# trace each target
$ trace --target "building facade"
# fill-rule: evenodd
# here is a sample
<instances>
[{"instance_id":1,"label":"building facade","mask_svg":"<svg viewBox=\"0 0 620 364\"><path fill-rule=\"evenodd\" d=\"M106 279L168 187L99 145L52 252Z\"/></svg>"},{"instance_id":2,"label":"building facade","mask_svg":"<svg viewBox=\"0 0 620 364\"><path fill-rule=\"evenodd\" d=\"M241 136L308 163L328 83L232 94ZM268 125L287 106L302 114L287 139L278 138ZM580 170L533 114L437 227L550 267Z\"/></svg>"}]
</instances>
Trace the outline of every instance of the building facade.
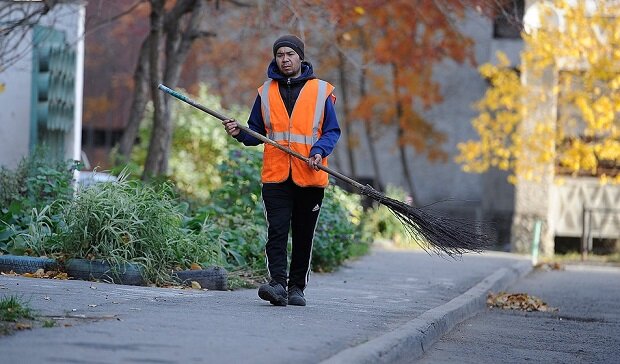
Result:
<instances>
[{"instance_id":1,"label":"building facade","mask_svg":"<svg viewBox=\"0 0 620 364\"><path fill-rule=\"evenodd\" d=\"M0 81L4 86L4 91L0 95L0 165L9 168L15 167L23 157L28 155L38 146L44 146L47 154L50 158L81 160L81 133L84 45L84 1L60 1L45 13L35 17L37 23L14 29L3 41L2 69L0 69ZM17 1L2 3L2 21L7 27L21 20L24 15L36 13L43 6L40 2L32 1L26 2Z\"/></svg>"}]
</instances>

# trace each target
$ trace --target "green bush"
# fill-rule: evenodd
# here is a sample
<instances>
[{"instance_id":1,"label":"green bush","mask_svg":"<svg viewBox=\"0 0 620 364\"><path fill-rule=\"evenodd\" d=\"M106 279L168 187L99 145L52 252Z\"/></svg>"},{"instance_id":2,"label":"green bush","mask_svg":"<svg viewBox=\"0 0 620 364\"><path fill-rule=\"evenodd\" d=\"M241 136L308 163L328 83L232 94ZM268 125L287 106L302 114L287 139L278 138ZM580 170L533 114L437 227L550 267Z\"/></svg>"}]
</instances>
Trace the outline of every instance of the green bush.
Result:
<instances>
[{"instance_id":1,"label":"green bush","mask_svg":"<svg viewBox=\"0 0 620 364\"><path fill-rule=\"evenodd\" d=\"M367 251L370 243L369 236L363 233L363 225L364 213L359 196L351 194L332 184L326 189L313 245L312 267L314 271L332 271L342 264L346 259L363 254Z\"/></svg>"},{"instance_id":2,"label":"green bush","mask_svg":"<svg viewBox=\"0 0 620 364\"><path fill-rule=\"evenodd\" d=\"M202 227L195 232L183 228L182 205L173 199L169 184L161 184L158 188L135 180L128 180L122 174L118 182L94 184L79 190L74 199L64 206L63 210L61 228L44 241L42 250L51 255L60 255L66 258L102 259L114 265L130 262L144 267L144 278L149 282L160 284L172 282L170 274L173 270L188 269L193 262L205 265L216 265L220 263L220 248L208 233L208 228Z\"/></svg>"},{"instance_id":3,"label":"green bush","mask_svg":"<svg viewBox=\"0 0 620 364\"><path fill-rule=\"evenodd\" d=\"M364 230L373 240L382 239L392 240L398 245L404 244L407 239L407 233L403 225L389 209L381 204L367 211L367 217L364 226ZM406 197L406 192L403 190L393 186L387 186L387 196L400 201L404 201Z\"/></svg>"},{"instance_id":4,"label":"green bush","mask_svg":"<svg viewBox=\"0 0 620 364\"><path fill-rule=\"evenodd\" d=\"M228 155L217 168L221 179L220 187L211 192L211 196L206 205L199 208L191 219L186 223L189 228L196 229L196 225L205 221L210 221L211 233L219 242L227 259L230 268L241 267L246 267L256 272L262 273L266 271L264 255L264 245L266 241L266 227L261 198L261 189L260 172L262 160L261 150L257 148L248 148L239 145L229 151Z\"/></svg>"},{"instance_id":5,"label":"green bush","mask_svg":"<svg viewBox=\"0 0 620 364\"><path fill-rule=\"evenodd\" d=\"M73 191L72 183L73 173L78 165L68 162L52 161L45 157L45 150L39 149L29 156L22 159L15 170L10 170L4 167L0 167L0 253L7 253L20 255L31 252L22 239L16 239L21 233L35 233L29 230L33 221L47 218L47 223L51 225L58 220L58 214L62 205L71 198Z\"/></svg>"},{"instance_id":6,"label":"green bush","mask_svg":"<svg viewBox=\"0 0 620 364\"><path fill-rule=\"evenodd\" d=\"M230 149L235 147L238 143L227 135L220 121L195 108L180 102L172 101L174 126L169 162L169 173L168 177L182 193L184 197L202 203L208 200L213 190L217 189L222 182L221 175L217 168L225 159ZM150 104L139 132L141 141L134 147L130 162L132 173L141 174L143 165L146 159L152 126L152 108ZM194 100L209 108L221 112L230 117L241 121L250 111L235 106L228 108L223 107L221 99L213 94L209 94L207 86L202 84ZM118 168L124 169L125 165Z\"/></svg>"}]
</instances>

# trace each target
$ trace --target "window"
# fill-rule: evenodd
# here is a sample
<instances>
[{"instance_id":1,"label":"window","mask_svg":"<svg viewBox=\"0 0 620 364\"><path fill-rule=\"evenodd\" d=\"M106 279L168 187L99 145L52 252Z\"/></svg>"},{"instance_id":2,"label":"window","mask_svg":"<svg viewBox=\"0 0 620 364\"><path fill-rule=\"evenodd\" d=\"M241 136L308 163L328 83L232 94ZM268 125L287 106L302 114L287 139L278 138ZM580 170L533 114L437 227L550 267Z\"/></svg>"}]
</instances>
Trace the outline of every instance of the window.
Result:
<instances>
[{"instance_id":1,"label":"window","mask_svg":"<svg viewBox=\"0 0 620 364\"><path fill-rule=\"evenodd\" d=\"M122 130L98 129L85 126L82 131L82 139L84 147L100 147L111 148L119 142L123 132Z\"/></svg>"}]
</instances>

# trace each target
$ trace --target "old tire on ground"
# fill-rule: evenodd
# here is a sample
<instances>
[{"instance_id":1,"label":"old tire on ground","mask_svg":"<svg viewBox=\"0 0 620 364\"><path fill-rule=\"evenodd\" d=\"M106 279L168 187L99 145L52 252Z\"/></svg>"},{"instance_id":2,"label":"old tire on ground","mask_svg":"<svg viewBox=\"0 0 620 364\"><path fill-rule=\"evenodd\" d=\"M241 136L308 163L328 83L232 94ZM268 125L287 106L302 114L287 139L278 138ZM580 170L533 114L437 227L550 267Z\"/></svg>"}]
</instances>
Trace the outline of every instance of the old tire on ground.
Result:
<instances>
[{"instance_id":1,"label":"old tire on ground","mask_svg":"<svg viewBox=\"0 0 620 364\"><path fill-rule=\"evenodd\" d=\"M0 272L8 272L12 271L19 274L28 273L33 273L40 269L47 271L52 270L56 270L58 267L56 260L42 257L19 256L13 255L0 255Z\"/></svg>"},{"instance_id":2,"label":"old tire on ground","mask_svg":"<svg viewBox=\"0 0 620 364\"><path fill-rule=\"evenodd\" d=\"M174 277L180 280L183 285L191 285L192 280L198 282L202 288L213 290L227 290L227 272L224 268L218 267L208 267L210 268L199 270L191 270L177 271L173 273L173 277Z\"/></svg>"},{"instance_id":3,"label":"old tire on ground","mask_svg":"<svg viewBox=\"0 0 620 364\"><path fill-rule=\"evenodd\" d=\"M113 266L104 261L98 260L93 261L85 259L69 259L65 265L66 271L70 277L85 280L100 280L105 282L129 285L144 285L144 281L140 267L138 265L127 263L117 266Z\"/></svg>"}]
</instances>

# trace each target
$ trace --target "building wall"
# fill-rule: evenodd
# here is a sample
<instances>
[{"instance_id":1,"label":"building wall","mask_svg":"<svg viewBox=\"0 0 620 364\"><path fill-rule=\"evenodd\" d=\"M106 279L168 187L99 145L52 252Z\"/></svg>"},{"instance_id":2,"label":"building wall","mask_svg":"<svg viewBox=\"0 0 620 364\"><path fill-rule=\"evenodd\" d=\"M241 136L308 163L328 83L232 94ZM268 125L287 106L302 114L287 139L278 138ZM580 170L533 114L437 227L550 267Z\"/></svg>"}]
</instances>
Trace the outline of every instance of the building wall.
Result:
<instances>
[{"instance_id":1,"label":"building wall","mask_svg":"<svg viewBox=\"0 0 620 364\"><path fill-rule=\"evenodd\" d=\"M620 190L618 186L602 185L597 179L585 177L571 178L556 176L555 164L551 162L543 166L539 173L540 182L518 180L515 198L515 209L512 230L511 249L516 252L526 253L530 251L534 234L534 227L537 222L541 222L540 239L540 254L545 255L553 255L556 249L555 242L557 237L585 237L589 234L599 238L620 239L620 210L618 206L620 202ZM533 75L525 69L522 76L522 82L527 85L529 92L550 95L545 100L529 110L523 122L523 133L542 123L548 123L554 131L559 108L557 95L550 91L558 85L558 74L566 67L571 67L572 60L566 60L565 64L557 69L549 67L542 75ZM525 17L525 29L534 29L544 26L538 19L540 12L539 6L544 0L529 0ZM559 11L550 15L547 20L553 26L558 26L560 30L564 29L564 19ZM588 0L584 5L593 12L597 2ZM525 150L522 158L527 159L529 154ZM584 226L584 218L588 220Z\"/></svg>"},{"instance_id":2,"label":"building wall","mask_svg":"<svg viewBox=\"0 0 620 364\"><path fill-rule=\"evenodd\" d=\"M0 73L0 82L4 83L6 88L4 92L0 94L0 165L10 168L14 168L22 158L29 153L32 147L33 134L31 122L32 84L33 73L32 40L32 31L29 31L23 39L19 39L13 34L14 39L8 41L9 46L17 47L17 54L21 55L17 62L11 65ZM70 3L58 4L47 14L41 18L40 25L53 27L64 32L68 43L75 48L76 54L74 124L73 130L66 135L65 146L65 157L79 160L81 147L81 131L83 68L83 41L84 3L80 1ZM22 3L14 5L25 7L34 5Z\"/></svg>"},{"instance_id":3,"label":"building wall","mask_svg":"<svg viewBox=\"0 0 620 364\"><path fill-rule=\"evenodd\" d=\"M28 154L30 135L30 116L32 69L32 57L29 51L31 42L19 42L17 38L11 37L7 43L7 47L15 48L15 55L22 55L16 63L0 73L0 82L5 84L5 90L0 95L0 166L11 168L15 167L21 158ZM32 39L31 31L25 39Z\"/></svg>"}]
</instances>

